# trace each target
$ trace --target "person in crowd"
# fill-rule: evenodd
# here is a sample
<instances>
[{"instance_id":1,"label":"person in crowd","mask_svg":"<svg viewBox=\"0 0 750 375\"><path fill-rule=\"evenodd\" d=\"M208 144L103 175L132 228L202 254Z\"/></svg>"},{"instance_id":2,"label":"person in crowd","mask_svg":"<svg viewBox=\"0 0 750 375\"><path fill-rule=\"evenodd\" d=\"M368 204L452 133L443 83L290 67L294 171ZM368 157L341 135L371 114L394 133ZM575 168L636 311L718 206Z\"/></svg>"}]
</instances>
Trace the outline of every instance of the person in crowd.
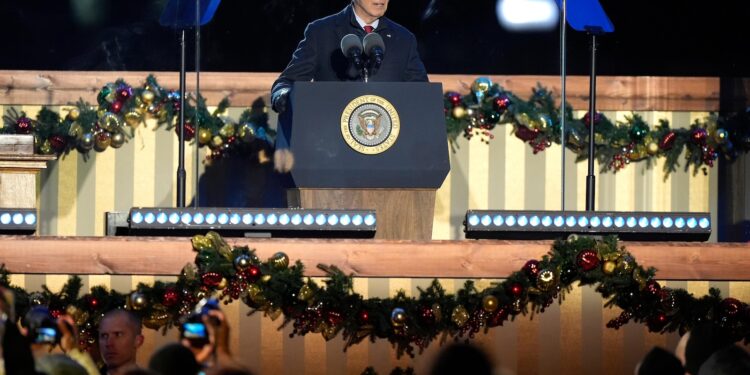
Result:
<instances>
[{"instance_id":1,"label":"person in crowd","mask_svg":"<svg viewBox=\"0 0 750 375\"><path fill-rule=\"evenodd\" d=\"M488 356L481 350L474 345L466 344L450 344L440 352L432 366L430 373L432 375L451 375L460 374L489 375L493 374L493 365Z\"/></svg>"},{"instance_id":2,"label":"person in crowd","mask_svg":"<svg viewBox=\"0 0 750 375\"><path fill-rule=\"evenodd\" d=\"M119 375L124 374L126 370L137 367L136 360L137 351L142 346L144 339L142 332L142 328L140 319L130 311L124 310L114 310L105 314L100 321L98 329L98 334L99 348L105 367L102 371L103 374L112 375Z\"/></svg>"},{"instance_id":3,"label":"person in crowd","mask_svg":"<svg viewBox=\"0 0 750 375\"><path fill-rule=\"evenodd\" d=\"M161 375L197 375L203 368L197 361L190 349L178 343L172 343L164 346L155 352L149 362L149 369L155 373Z\"/></svg>"},{"instance_id":4,"label":"person in crowd","mask_svg":"<svg viewBox=\"0 0 750 375\"><path fill-rule=\"evenodd\" d=\"M206 328L208 335L208 342L204 345L196 347L189 339L185 338L181 339L181 344L190 350L194 355L197 362L202 364L206 367L216 370L221 369L235 369L245 371L244 367L232 356L229 346L230 327L223 312L217 309L207 311L201 318Z\"/></svg>"},{"instance_id":5,"label":"person in crowd","mask_svg":"<svg viewBox=\"0 0 750 375\"><path fill-rule=\"evenodd\" d=\"M678 358L675 355L660 347L655 347L649 351L640 363L636 366L635 375L683 375L685 372L682 364Z\"/></svg>"},{"instance_id":6,"label":"person in crowd","mask_svg":"<svg viewBox=\"0 0 750 375\"><path fill-rule=\"evenodd\" d=\"M745 350L734 344L720 349L712 354L708 358L700 367L697 375L745 375L750 374L750 354Z\"/></svg>"},{"instance_id":7,"label":"person in crowd","mask_svg":"<svg viewBox=\"0 0 750 375\"><path fill-rule=\"evenodd\" d=\"M716 351L726 346L733 344L732 338L720 327L713 323L709 322L695 326L691 331L685 347L685 368L686 372L692 375L697 375L702 364Z\"/></svg>"}]
</instances>

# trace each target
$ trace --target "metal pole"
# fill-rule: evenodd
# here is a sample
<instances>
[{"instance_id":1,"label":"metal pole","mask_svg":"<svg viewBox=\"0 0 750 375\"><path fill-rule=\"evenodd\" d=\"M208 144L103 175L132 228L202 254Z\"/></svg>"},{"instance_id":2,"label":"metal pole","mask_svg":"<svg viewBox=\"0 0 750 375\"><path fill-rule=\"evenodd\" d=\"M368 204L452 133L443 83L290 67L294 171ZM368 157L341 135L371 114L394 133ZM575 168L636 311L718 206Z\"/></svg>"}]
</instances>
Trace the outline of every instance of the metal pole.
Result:
<instances>
[{"instance_id":1,"label":"metal pole","mask_svg":"<svg viewBox=\"0 0 750 375\"><path fill-rule=\"evenodd\" d=\"M562 155L561 162L561 211L565 211L566 176L566 120L565 116L566 100L566 62L567 58L566 33L566 25L567 19L566 0L562 0L562 16L560 30L560 55L561 77L561 101L560 112L561 134L561 151Z\"/></svg>"},{"instance_id":2,"label":"metal pole","mask_svg":"<svg viewBox=\"0 0 750 375\"><path fill-rule=\"evenodd\" d=\"M591 59L589 103L589 138L588 161L588 173L586 181L586 211L595 211L595 182L594 167L595 149L594 136L595 132L596 98L596 35L593 31L591 34Z\"/></svg>"},{"instance_id":3,"label":"metal pole","mask_svg":"<svg viewBox=\"0 0 750 375\"><path fill-rule=\"evenodd\" d=\"M194 115L195 135L195 155L194 178L194 207L199 207L199 186L200 144L198 139L199 135L200 125L198 119L197 110ZM200 96L200 19L200 0L196 0L196 21L195 25L196 29L195 34L195 59L196 81L196 101Z\"/></svg>"},{"instance_id":4,"label":"metal pole","mask_svg":"<svg viewBox=\"0 0 750 375\"><path fill-rule=\"evenodd\" d=\"M180 93L179 128L179 144L178 148L179 152L178 159L177 182L177 207L185 207L185 187L186 173L184 163L185 154L184 135L185 99L186 68L185 67L185 29L182 29L180 36L181 58L179 88Z\"/></svg>"}]
</instances>

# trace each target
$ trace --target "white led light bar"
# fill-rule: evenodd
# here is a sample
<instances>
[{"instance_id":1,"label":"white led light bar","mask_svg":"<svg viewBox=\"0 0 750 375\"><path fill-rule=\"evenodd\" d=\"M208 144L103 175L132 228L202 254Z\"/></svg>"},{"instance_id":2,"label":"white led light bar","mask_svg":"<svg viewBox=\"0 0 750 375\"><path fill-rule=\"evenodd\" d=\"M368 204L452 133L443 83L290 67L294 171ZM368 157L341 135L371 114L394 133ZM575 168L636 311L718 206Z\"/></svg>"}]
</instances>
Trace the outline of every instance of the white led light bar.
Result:
<instances>
[{"instance_id":1,"label":"white led light bar","mask_svg":"<svg viewBox=\"0 0 750 375\"><path fill-rule=\"evenodd\" d=\"M467 238L537 239L549 239L562 237L572 234L618 235L621 239L634 240L681 240L704 241L710 236L712 228L710 213L657 212L549 211L469 210L466 214L464 225Z\"/></svg>"},{"instance_id":2,"label":"white led light bar","mask_svg":"<svg viewBox=\"0 0 750 375\"><path fill-rule=\"evenodd\" d=\"M38 217L35 209L25 208L16 209L12 208L0 208L0 232L9 233L25 233L30 232L32 233L36 231Z\"/></svg>"}]
</instances>

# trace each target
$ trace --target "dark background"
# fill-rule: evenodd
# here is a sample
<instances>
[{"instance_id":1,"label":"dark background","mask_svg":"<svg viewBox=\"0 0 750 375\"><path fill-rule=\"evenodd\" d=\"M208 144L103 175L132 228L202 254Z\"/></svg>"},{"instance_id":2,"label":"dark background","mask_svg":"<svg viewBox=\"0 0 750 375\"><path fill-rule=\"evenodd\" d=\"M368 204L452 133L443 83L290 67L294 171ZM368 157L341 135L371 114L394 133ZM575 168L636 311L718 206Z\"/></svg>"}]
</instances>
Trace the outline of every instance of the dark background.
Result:
<instances>
[{"instance_id":1,"label":"dark background","mask_svg":"<svg viewBox=\"0 0 750 375\"><path fill-rule=\"evenodd\" d=\"M3 0L0 5L3 52L0 56L0 69L51 70L112 70L155 71L178 70L179 54L176 32L159 26L158 19L166 0ZM748 1L721 1L601 0L615 26L615 34L601 38L598 71L605 75L750 76L750 59L747 45L750 6ZM549 32L512 33L505 30L497 23L494 0L391 0L388 16L412 30L417 36L428 73L501 74L559 74L559 28ZM341 9L349 0L278 0L272 1L224 0L211 24L202 29L201 71L281 71L287 63L308 22ZM588 74L587 40L585 36L571 31L569 35L569 74Z\"/></svg>"}]
</instances>

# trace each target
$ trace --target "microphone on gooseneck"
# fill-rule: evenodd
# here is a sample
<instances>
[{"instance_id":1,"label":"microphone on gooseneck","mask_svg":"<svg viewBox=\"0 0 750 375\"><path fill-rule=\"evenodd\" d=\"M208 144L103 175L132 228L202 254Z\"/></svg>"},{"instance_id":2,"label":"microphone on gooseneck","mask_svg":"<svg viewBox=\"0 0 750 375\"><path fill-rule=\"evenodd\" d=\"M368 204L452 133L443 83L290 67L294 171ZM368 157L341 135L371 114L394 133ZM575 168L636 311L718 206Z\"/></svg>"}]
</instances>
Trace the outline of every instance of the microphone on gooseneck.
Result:
<instances>
[{"instance_id":1,"label":"microphone on gooseneck","mask_svg":"<svg viewBox=\"0 0 750 375\"><path fill-rule=\"evenodd\" d=\"M373 70L378 69L381 65L384 57L385 51L385 45L383 40L381 36L377 33L368 33L364 38L363 43L363 47L366 55L368 55L373 66Z\"/></svg>"},{"instance_id":2,"label":"microphone on gooseneck","mask_svg":"<svg viewBox=\"0 0 750 375\"><path fill-rule=\"evenodd\" d=\"M361 41L357 35L353 34L348 34L342 38L340 44L342 53L351 61L358 71L362 69L363 65L362 57L363 45Z\"/></svg>"}]
</instances>

